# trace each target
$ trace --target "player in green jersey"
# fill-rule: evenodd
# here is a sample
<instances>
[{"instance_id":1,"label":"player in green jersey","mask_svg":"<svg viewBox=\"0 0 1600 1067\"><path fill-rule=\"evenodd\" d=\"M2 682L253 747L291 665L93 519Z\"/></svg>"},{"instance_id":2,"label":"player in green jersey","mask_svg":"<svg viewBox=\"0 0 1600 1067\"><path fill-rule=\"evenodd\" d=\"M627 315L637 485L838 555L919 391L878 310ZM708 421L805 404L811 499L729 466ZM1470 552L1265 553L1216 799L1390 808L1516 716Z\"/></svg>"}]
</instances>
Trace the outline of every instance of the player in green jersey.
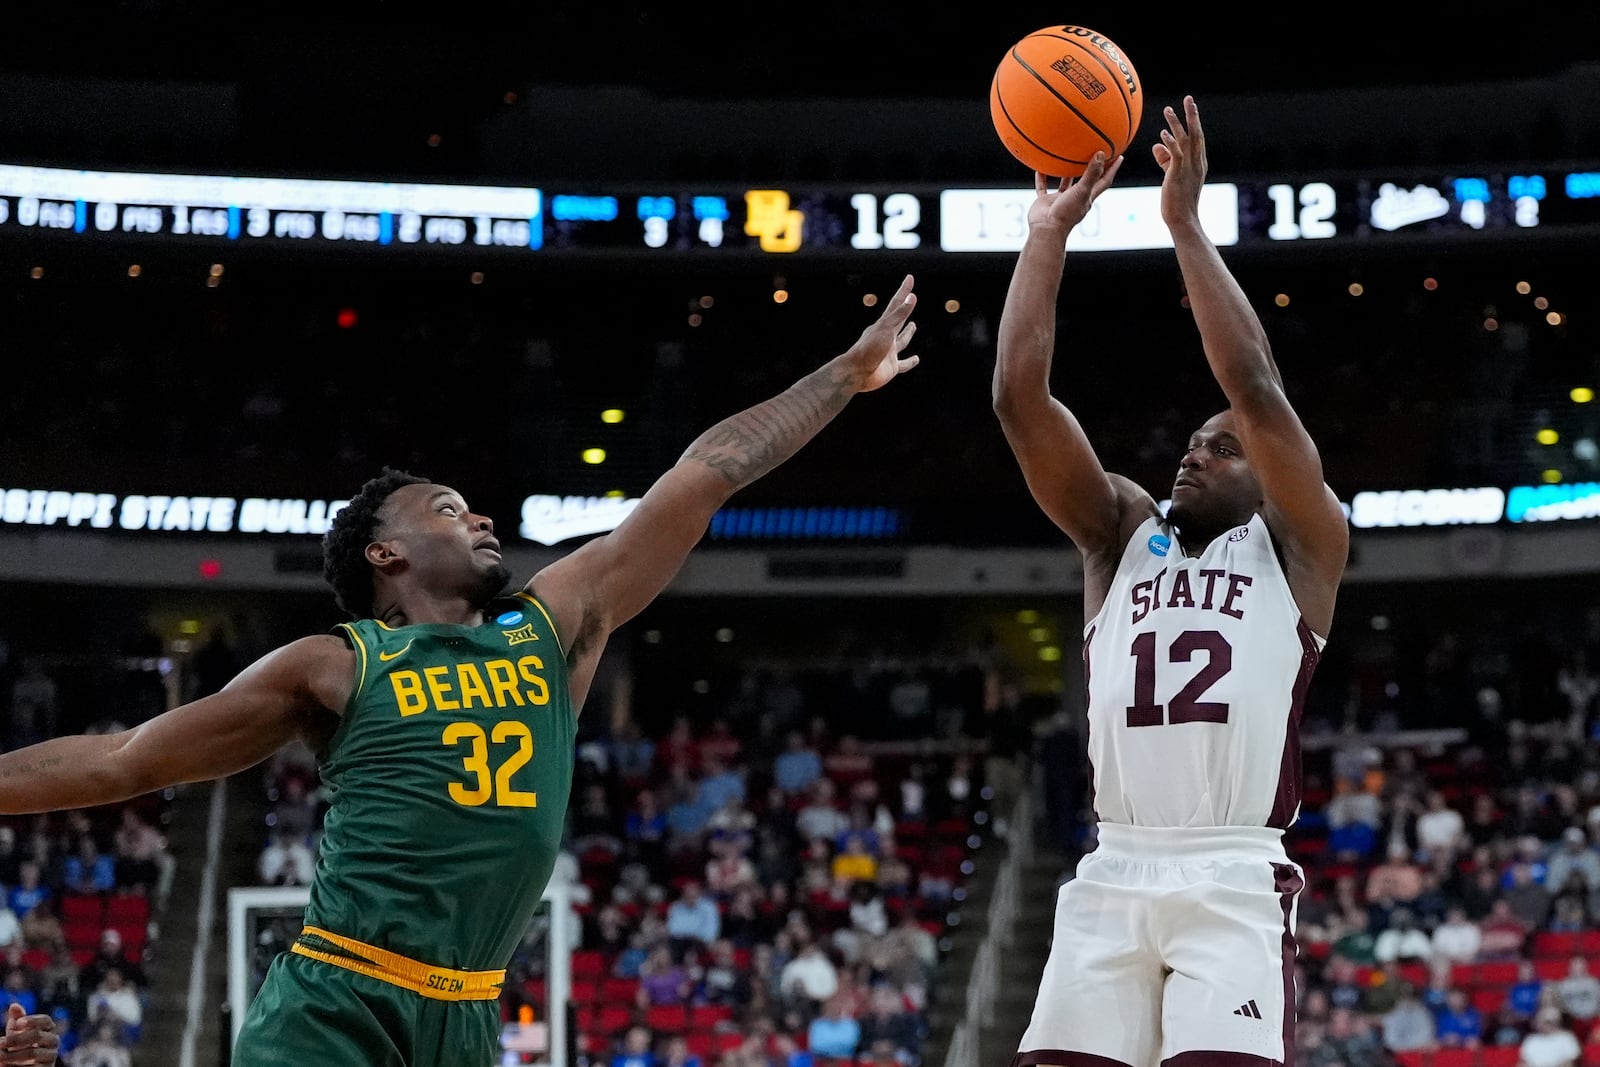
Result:
<instances>
[{"instance_id":1,"label":"player in green jersey","mask_svg":"<svg viewBox=\"0 0 1600 1067\"><path fill-rule=\"evenodd\" d=\"M609 634L649 604L670 582L728 497L791 457L857 395L882 387L919 361L903 355L915 331L913 279L907 276L875 322L846 350L778 395L722 421L698 437L611 533L591 539L513 592L491 519L474 513L455 489L387 468L338 512L324 541L325 574L352 622L288 643L246 668L223 689L119 734L62 737L0 755L0 815L96 806L245 770L297 739L315 749L331 797L303 932L273 964L241 1027L233 1067L488 1067L495 1061L503 970L539 902L559 849L571 782L576 722Z\"/></svg>"}]
</instances>

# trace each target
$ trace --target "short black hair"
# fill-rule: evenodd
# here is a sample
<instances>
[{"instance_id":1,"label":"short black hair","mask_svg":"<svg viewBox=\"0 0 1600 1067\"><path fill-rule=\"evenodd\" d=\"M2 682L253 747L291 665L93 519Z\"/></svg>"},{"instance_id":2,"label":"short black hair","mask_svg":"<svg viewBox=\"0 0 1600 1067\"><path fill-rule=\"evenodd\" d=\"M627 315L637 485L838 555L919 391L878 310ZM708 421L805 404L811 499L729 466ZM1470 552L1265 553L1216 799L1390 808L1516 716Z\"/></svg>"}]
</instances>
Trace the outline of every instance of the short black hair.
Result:
<instances>
[{"instance_id":1,"label":"short black hair","mask_svg":"<svg viewBox=\"0 0 1600 1067\"><path fill-rule=\"evenodd\" d=\"M374 593L371 567L365 556L365 549L373 541L378 524L378 512L392 493L405 485L429 483L430 479L385 466L378 475L368 480L346 505L335 514L323 539L324 578L332 588L339 607L356 619L366 618L372 615Z\"/></svg>"}]
</instances>

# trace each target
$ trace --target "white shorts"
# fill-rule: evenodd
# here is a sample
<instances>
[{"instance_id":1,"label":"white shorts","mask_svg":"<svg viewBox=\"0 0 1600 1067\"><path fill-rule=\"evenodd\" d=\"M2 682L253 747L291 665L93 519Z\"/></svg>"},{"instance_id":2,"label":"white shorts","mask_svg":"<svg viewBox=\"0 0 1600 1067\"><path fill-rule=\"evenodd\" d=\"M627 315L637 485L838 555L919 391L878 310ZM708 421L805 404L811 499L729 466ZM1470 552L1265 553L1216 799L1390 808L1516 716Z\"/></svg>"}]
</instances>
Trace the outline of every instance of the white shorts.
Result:
<instances>
[{"instance_id":1,"label":"white shorts","mask_svg":"<svg viewBox=\"0 0 1600 1067\"><path fill-rule=\"evenodd\" d=\"M1011 1067L1047 1064L1063 1067L1168 1067L1282 1064L1294 1044L1295 906L1304 877L1283 851L1281 831L1268 828L1148 828L1101 824L1098 847L1080 861L1075 876L1059 889L1053 938L1031 1018Z\"/></svg>"}]
</instances>

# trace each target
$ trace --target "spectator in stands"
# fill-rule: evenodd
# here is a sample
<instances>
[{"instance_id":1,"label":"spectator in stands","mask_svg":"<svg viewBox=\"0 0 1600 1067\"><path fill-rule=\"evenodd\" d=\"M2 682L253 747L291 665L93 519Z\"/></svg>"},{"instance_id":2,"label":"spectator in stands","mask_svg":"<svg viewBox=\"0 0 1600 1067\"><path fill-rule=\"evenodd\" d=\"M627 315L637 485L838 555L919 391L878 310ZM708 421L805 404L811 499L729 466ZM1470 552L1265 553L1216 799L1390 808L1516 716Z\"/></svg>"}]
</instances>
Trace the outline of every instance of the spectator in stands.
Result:
<instances>
[{"instance_id":1,"label":"spectator in stands","mask_svg":"<svg viewBox=\"0 0 1600 1067\"><path fill-rule=\"evenodd\" d=\"M1371 965L1376 963L1376 944L1377 936L1373 931L1369 914L1365 909L1357 907L1342 916L1340 922L1341 932L1335 937L1331 949L1332 956L1358 965Z\"/></svg>"},{"instance_id":2,"label":"spectator in stands","mask_svg":"<svg viewBox=\"0 0 1600 1067\"><path fill-rule=\"evenodd\" d=\"M853 1060L861 1041L861 1024L857 1019L847 1014L843 1001L836 995L825 1000L820 1011L810 1020L807 1030L807 1047L815 1058Z\"/></svg>"},{"instance_id":3,"label":"spectator in stands","mask_svg":"<svg viewBox=\"0 0 1600 1067\"><path fill-rule=\"evenodd\" d=\"M1419 850L1427 857L1430 864L1441 858L1450 859L1465 851L1468 846L1465 820L1461 813L1449 804L1443 792L1433 788L1426 793L1426 809L1416 817L1415 830Z\"/></svg>"},{"instance_id":4,"label":"spectator in stands","mask_svg":"<svg viewBox=\"0 0 1600 1067\"><path fill-rule=\"evenodd\" d=\"M662 1049L658 1056L659 1067L703 1067L703 1060L690 1050L686 1034L670 1034L663 1043Z\"/></svg>"},{"instance_id":5,"label":"spectator in stands","mask_svg":"<svg viewBox=\"0 0 1600 1067\"><path fill-rule=\"evenodd\" d=\"M1434 963L1468 964L1477 962L1482 944L1482 933L1478 925L1469 919L1463 906L1453 904L1447 911L1444 921L1435 927L1431 936L1430 961Z\"/></svg>"},{"instance_id":6,"label":"spectator in stands","mask_svg":"<svg viewBox=\"0 0 1600 1067\"><path fill-rule=\"evenodd\" d=\"M48 951L65 942L64 929L51 902L47 900L41 902L21 918L19 927L24 948L31 950ZM4 916L0 913L0 948L7 944L3 938ZM0 906L0 912L9 913L9 908Z\"/></svg>"},{"instance_id":7,"label":"spectator in stands","mask_svg":"<svg viewBox=\"0 0 1600 1067\"><path fill-rule=\"evenodd\" d=\"M72 1067L133 1067L130 1050L122 1043L116 1021L108 1018L90 1024L89 1037L73 1051L71 1058Z\"/></svg>"},{"instance_id":8,"label":"spectator in stands","mask_svg":"<svg viewBox=\"0 0 1600 1067\"><path fill-rule=\"evenodd\" d=\"M1436 1036L1441 1047L1464 1048L1480 1048L1484 1029L1484 1021L1480 1013L1472 1004L1466 990L1454 986L1449 991L1445 1008L1436 1018Z\"/></svg>"},{"instance_id":9,"label":"spectator in stands","mask_svg":"<svg viewBox=\"0 0 1600 1067\"><path fill-rule=\"evenodd\" d=\"M700 773L701 767L699 744L694 732L692 721L687 714L679 713L674 716L668 733L656 746L656 758L658 769L670 776L675 769L681 768L690 780Z\"/></svg>"},{"instance_id":10,"label":"spectator in stands","mask_svg":"<svg viewBox=\"0 0 1600 1067\"><path fill-rule=\"evenodd\" d=\"M0 1010L14 1003L20 1005L28 1015L39 1011L40 998L38 993L34 988L28 969L20 964L7 967L3 984L0 988Z\"/></svg>"},{"instance_id":11,"label":"spectator in stands","mask_svg":"<svg viewBox=\"0 0 1600 1067\"><path fill-rule=\"evenodd\" d=\"M877 875L878 861L868 848L864 837L859 831L845 834L842 849L831 858L830 871L833 878L847 883L859 880L874 881Z\"/></svg>"},{"instance_id":12,"label":"spectator in stands","mask_svg":"<svg viewBox=\"0 0 1600 1067\"><path fill-rule=\"evenodd\" d=\"M1551 909L1551 897L1546 887L1537 881L1533 865L1525 860L1517 860L1510 865L1504 878L1510 885L1501 892L1512 912L1531 930L1542 928L1547 920Z\"/></svg>"},{"instance_id":13,"label":"spectator in stands","mask_svg":"<svg viewBox=\"0 0 1600 1067\"><path fill-rule=\"evenodd\" d=\"M35 860L27 860L20 864L18 880L10 889L6 896L6 902L14 915L22 915L32 910L40 902L50 900L52 896L50 888L43 884L40 863Z\"/></svg>"},{"instance_id":14,"label":"spectator in stands","mask_svg":"<svg viewBox=\"0 0 1600 1067\"><path fill-rule=\"evenodd\" d=\"M889 1041L892 1051L913 1060L920 1052L925 1031L919 1014L910 1010L903 995L890 983L881 982L871 988L868 1010L861 1017L861 1045L871 1047L878 1041Z\"/></svg>"},{"instance_id":15,"label":"spectator in stands","mask_svg":"<svg viewBox=\"0 0 1600 1067\"><path fill-rule=\"evenodd\" d=\"M1543 999L1544 982L1539 976L1535 965L1531 959L1524 959L1519 962L1516 981L1508 989L1506 1002L1518 1019L1525 1022L1533 1020Z\"/></svg>"},{"instance_id":16,"label":"spectator in stands","mask_svg":"<svg viewBox=\"0 0 1600 1067\"><path fill-rule=\"evenodd\" d=\"M39 971L38 986L43 1002L53 1007L65 1007L78 1014L82 1009L81 969L64 940L53 946L50 959Z\"/></svg>"},{"instance_id":17,"label":"spectator in stands","mask_svg":"<svg viewBox=\"0 0 1600 1067\"><path fill-rule=\"evenodd\" d=\"M315 859L304 838L292 834L282 827L275 827L266 846L258 857L258 876L264 886L309 886L314 876Z\"/></svg>"},{"instance_id":18,"label":"spectator in stands","mask_svg":"<svg viewBox=\"0 0 1600 1067\"><path fill-rule=\"evenodd\" d=\"M1590 925L1582 898L1567 893L1554 898L1551 915L1546 925L1546 929L1553 932L1567 932L1576 933L1587 929Z\"/></svg>"},{"instance_id":19,"label":"spectator in stands","mask_svg":"<svg viewBox=\"0 0 1600 1067\"><path fill-rule=\"evenodd\" d=\"M715 901L704 892L699 880L690 879L683 884L679 895L668 907L666 915L666 929L674 958L681 960L685 949L692 948L703 950L719 938L721 931L721 916Z\"/></svg>"},{"instance_id":20,"label":"spectator in stands","mask_svg":"<svg viewBox=\"0 0 1600 1067\"><path fill-rule=\"evenodd\" d=\"M715 759L718 765L725 767L736 767L742 762L744 751L744 743L734 732L727 716L718 716L711 722L710 727L699 741L701 757L704 766L708 768L712 765L705 762L709 757Z\"/></svg>"},{"instance_id":21,"label":"spectator in stands","mask_svg":"<svg viewBox=\"0 0 1600 1067\"><path fill-rule=\"evenodd\" d=\"M1426 961L1432 954L1432 943L1429 935L1416 924L1414 916L1409 908L1398 907L1391 914L1389 924L1377 937L1374 946L1374 958L1377 963Z\"/></svg>"},{"instance_id":22,"label":"spectator in stands","mask_svg":"<svg viewBox=\"0 0 1600 1067\"><path fill-rule=\"evenodd\" d=\"M31 948L36 946L27 945L25 932L15 913L8 906L0 905L0 949L8 948L14 945L21 945ZM49 902L42 902L42 906L48 909Z\"/></svg>"},{"instance_id":23,"label":"spectator in stands","mask_svg":"<svg viewBox=\"0 0 1600 1067\"><path fill-rule=\"evenodd\" d=\"M773 761L773 779L776 786L789 796L799 796L811 787L822 775L822 763L820 754L801 730L791 730L787 733L785 750Z\"/></svg>"},{"instance_id":24,"label":"spectator in stands","mask_svg":"<svg viewBox=\"0 0 1600 1067\"><path fill-rule=\"evenodd\" d=\"M731 802L743 803L746 798L746 785L745 778L736 765L726 762L714 751L702 750L701 757L703 772L696 786L696 797L697 803L706 820Z\"/></svg>"},{"instance_id":25,"label":"spectator in stands","mask_svg":"<svg viewBox=\"0 0 1600 1067\"><path fill-rule=\"evenodd\" d=\"M659 945L651 950L639 969L639 992L651 1006L683 1004L687 1002L693 987L691 977L682 962L675 958L669 945ZM686 956L694 950L685 951Z\"/></svg>"},{"instance_id":26,"label":"spectator in stands","mask_svg":"<svg viewBox=\"0 0 1600 1067\"><path fill-rule=\"evenodd\" d=\"M116 967L109 967L104 972L99 983L88 993L88 1016L92 1024L96 1025L109 1018L116 1023L123 1038L131 1044L136 1042L143 1019L143 1005L136 989L127 982L121 970Z\"/></svg>"},{"instance_id":27,"label":"spectator in stands","mask_svg":"<svg viewBox=\"0 0 1600 1067\"><path fill-rule=\"evenodd\" d=\"M621 854L624 840L618 835L619 821L612 809L610 793L604 781L590 781L583 786L578 802L571 810L569 818L570 825L571 849L579 857L596 850L602 850L615 857Z\"/></svg>"},{"instance_id":28,"label":"spectator in stands","mask_svg":"<svg viewBox=\"0 0 1600 1067\"><path fill-rule=\"evenodd\" d=\"M162 910L169 896L176 868L176 860L170 852L165 835L148 822L133 804L122 807L119 825L114 837L118 885L126 887L147 887L156 911Z\"/></svg>"},{"instance_id":29,"label":"spectator in stands","mask_svg":"<svg viewBox=\"0 0 1600 1067\"><path fill-rule=\"evenodd\" d=\"M1557 1004L1571 1018L1588 1022L1600 1015L1600 980L1590 970L1587 958L1580 955L1570 959L1567 975L1555 984Z\"/></svg>"},{"instance_id":30,"label":"spectator in stands","mask_svg":"<svg viewBox=\"0 0 1600 1067\"><path fill-rule=\"evenodd\" d=\"M725 797L721 805L711 813L706 823L706 831L713 843L725 839L732 842L736 848L741 850L753 844L753 835L758 825L757 815L746 807L742 796L729 794Z\"/></svg>"},{"instance_id":31,"label":"spectator in stands","mask_svg":"<svg viewBox=\"0 0 1600 1067\"><path fill-rule=\"evenodd\" d=\"M652 1047L653 1035L648 1026L634 1025L627 1029L617 1050L609 1059L610 1067L658 1067L658 1059Z\"/></svg>"},{"instance_id":32,"label":"spectator in stands","mask_svg":"<svg viewBox=\"0 0 1600 1067\"><path fill-rule=\"evenodd\" d=\"M1534 1028L1523 1040L1519 1048L1519 1067L1576 1067L1582 1055L1582 1049L1575 1035L1563 1026L1560 1009L1544 1008L1536 1016Z\"/></svg>"},{"instance_id":33,"label":"spectator in stands","mask_svg":"<svg viewBox=\"0 0 1600 1067\"><path fill-rule=\"evenodd\" d=\"M737 948L750 948L761 942L769 941L773 931L773 920L760 909L761 889L758 885L749 885L735 891L730 900L721 922L722 935Z\"/></svg>"},{"instance_id":34,"label":"spectator in stands","mask_svg":"<svg viewBox=\"0 0 1600 1067\"><path fill-rule=\"evenodd\" d=\"M745 969L740 967L734 941L725 936L712 943L708 954L698 992L704 1003L715 1005L741 1005L750 998L750 981Z\"/></svg>"},{"instance_id":35,"label":"spectator in stands","mask_svg":"<svg viewBox=\"0 0 1600 1067\"><path fill-rule=\"evenodd\" d=\"M1481 936L1480 949L1480 960L1485 962L1515 960L1521 957L1530 932L1530 927L1524 920L1513 912L1509 901L1501 898L1494 901L1487 916L1479 924Z\"/></svg>"},{"instance_id":36,"label":"spectator in stands","mask_svg":"<svg viewBox=\"0 0 1600 1067\"><path fill-rule=\"evenodd\" d=\"M1587 915L1593 918L1600 918L1600 855L1590 845L1586 831L1581 826L1569 826L1563 832L1561 845L1552 852L1547 862L1545 888L1557 898L1571 893L1581 900Z\"/></svg>"},{"instance_id":37,"label":"spectator in stands","mask_svg":"<svg viewBox=\"0 0 1600 1067\"><path fill-rule=\"evenodd\" d=\"M59 712L59 690L56 682L39 657L29 656L23 660L20 674L13 682L4 742L7 750L23 747L54 736Z\"/></svg>"},{"instance_id":38,"label":"spectator in stands","mask_svg":"<svg viewBox=\"0 0 1600 1067\"><path fill-rule=\"evenodd\" d=\"M710 810L703 807L697 783L686 764L674 762L670 765L666 780L660 789L668 829L667 850L669 854L698 852Z\"/></svg>"},{"instance_id":39,"label":"spectator in stands","mask_svg":"<svg viewBox=\"0 0 1600 1067\"><path fill-rule=\"evenodd\" d=\"M1378 832L1382 819L1378 798L1347 778L1341 777L1336 781L1334 795L1324 811L1329 827L1328 846L1335 860L1344 863L1361 862L1371 855L1377 843Z\"/></svg>"},{"instance_id":40,"label":"spectator in stands","mask_svg":"<svg viewBox=\"0 0 1600 1067\"><path fill-rule=\"evenodd\" d=\"M794 957L782 966L779 977L779 992L785 1006L799 1008L808 1018L836 993L839 987L839 972L819 942L810 941Z\"/></svg>"},{"instance_id":41,"label":"spectator in stands","mask_svg":"<svg viewBox=\"0 0 1600 1067\"><path fill-rule=\"evenodd\" d=\"M62 875L62 883L65 889L73 893L93 895L109 892L117 886L116 865L114 857L100 849L92 834L85 833L78 836L74 853L65 858Z\"/></svg>"},{"instance_id":42,"label":"spectator in stands","mask_svg":"<svg viewBox=\"0 0 1600 1067\"><path fill-rule=\"evenodd\" d=\"M283 782L280 794L267 815L267 825L312 844L320 826L319 802L315 793L308 789L300 777L292 777Z\"/></svg>"},{"instance_id":43,"label":"spectator in stands","mask_svg":"<svg viewBox=\"0 0 1600 1067\"><path fill-rule=\"evenodd\" d=\"M807 803L796 814L796 830L805 841L820 839L827 842L833 841L850 827L848 817L835 803L836 786L828 778L820 778L812 786Z\"/></svg>"},{"instance_id":44,"label":"spectator in stands","mask_svg":"<svg viewBox=\"0 0 1600 1067\"><path fill-rule=\"evenodd\" d=\"M1365 893L1368 900L1391 899L1399 904L1408 904L1416 899L1423 890L1422 869L1413 861L1410 850L1403 841L1392 841L1388 847L1385 861L1374 866L1369 873L1365 887Z\"/></svg>"},{"instance_id":45,"label":"spectator in stands","mask_svg":"<svg viewBox=\"0 0 1600 1067\"><path fill-rule=\"evenodd\" d=\"M622 785L631 789L640 789L649 781L655 766L656 747L654 741L645 736L638 723L630 717L626 719L618 726L610 743L610 755L615 774Z\"/></svg>"},{"instance_id":46,"label":"spectator in stands","mask_svg":"<svg viewBox=\"0 0 1600 1067\"><path fill-rule=\"evenodd\" d=\"M654 874L662 874L667 868L667 847L669 828L665 813L659 808L657 795L652 789L644 788L635 795L633 806L623 819L624 856L642 864Z\"/></svg>"},{"instance_id":47,"label":"spectator in stands","mask_svg":"<svg viewBox=\"0 0 1600 1067\"><path fill-rule=\"evenodd\" d=\"M1502 836L1504 817L1493 793L1486 791L1477 794L1473 797L1464 832L1472 848L1486 845Z\"/></svg>"},{"instance_id":48,"label":"spectator in stands","mask_svg":"<svg viewBox=\"0 0 1600 1067\"><path fill-rule=\"evenodd\" d=\"M749 835L745 833L718 833L710 842L711 858L707 861L705 873L705 886L718 901L730 901L739 890L758 887L760 883L755 866L748 855Z\"/></svg>"},{"instance_id":49,"label":"spectator in stands","mask_svg":"<svg viewBox=\"0 0 1600 1067\"><path fill-rule=\"evenodd\" d=\"M1407 981L1402 985L1399 999L1383 1016L1381 1021L1383 1045L1390 1051L1396 1052L1432 1050L1436 1044L1436 1027L1434 1015L1421 1000L1418 991Z\"/></svg>"},{"instance_id":50,"label":"spectator in stands","mask_svg":"<svg viewBox=\"0 0 1600 1067\"><path fill-rule=\"evenodd\" d=\"M112 969L118 970L127 983L141 989L147 986L147 977L141 964L133 962L126 953L122 936L115 928L107 928L102 933L95 955L88 960L80 970L80 985L86 995L99 987L106 972Z\"/></svg>"},{"instance_id":51,"label":"spectator in stands","mask_svg":"<svg viewBox=\"0 0 1600 1067\"><path fill-rule=\"evenodd\" d=\"M1371 1023L1357 1010L1335 1006L1330 1012L1327 1027L1316 1047L1307 1057L1308 1067L1384 1067L1390 1061Z\"/></svg>"}]
</instances>

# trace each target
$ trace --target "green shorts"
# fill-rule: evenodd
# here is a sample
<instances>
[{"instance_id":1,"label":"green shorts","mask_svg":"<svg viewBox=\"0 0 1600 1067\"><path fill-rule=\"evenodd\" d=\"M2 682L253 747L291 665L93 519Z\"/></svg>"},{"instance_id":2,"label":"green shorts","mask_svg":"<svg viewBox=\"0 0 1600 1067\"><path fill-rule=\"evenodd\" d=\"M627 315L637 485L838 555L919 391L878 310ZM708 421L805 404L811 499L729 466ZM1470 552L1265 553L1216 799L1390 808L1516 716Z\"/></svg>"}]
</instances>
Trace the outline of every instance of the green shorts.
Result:
<instances>
[{"instance_id":1,"label":"green shorts","mask_svg":"<svg viewBox=\"0 0 1600 1067\"><path fill-rule=\"evenodd\" d=\"M497 1000L442 1001L428 998L389 983L286 951L275 958L242 1024L229 1067L493 1067L499 1058L500 1011Z\"/></svg>"}]
</instances>

